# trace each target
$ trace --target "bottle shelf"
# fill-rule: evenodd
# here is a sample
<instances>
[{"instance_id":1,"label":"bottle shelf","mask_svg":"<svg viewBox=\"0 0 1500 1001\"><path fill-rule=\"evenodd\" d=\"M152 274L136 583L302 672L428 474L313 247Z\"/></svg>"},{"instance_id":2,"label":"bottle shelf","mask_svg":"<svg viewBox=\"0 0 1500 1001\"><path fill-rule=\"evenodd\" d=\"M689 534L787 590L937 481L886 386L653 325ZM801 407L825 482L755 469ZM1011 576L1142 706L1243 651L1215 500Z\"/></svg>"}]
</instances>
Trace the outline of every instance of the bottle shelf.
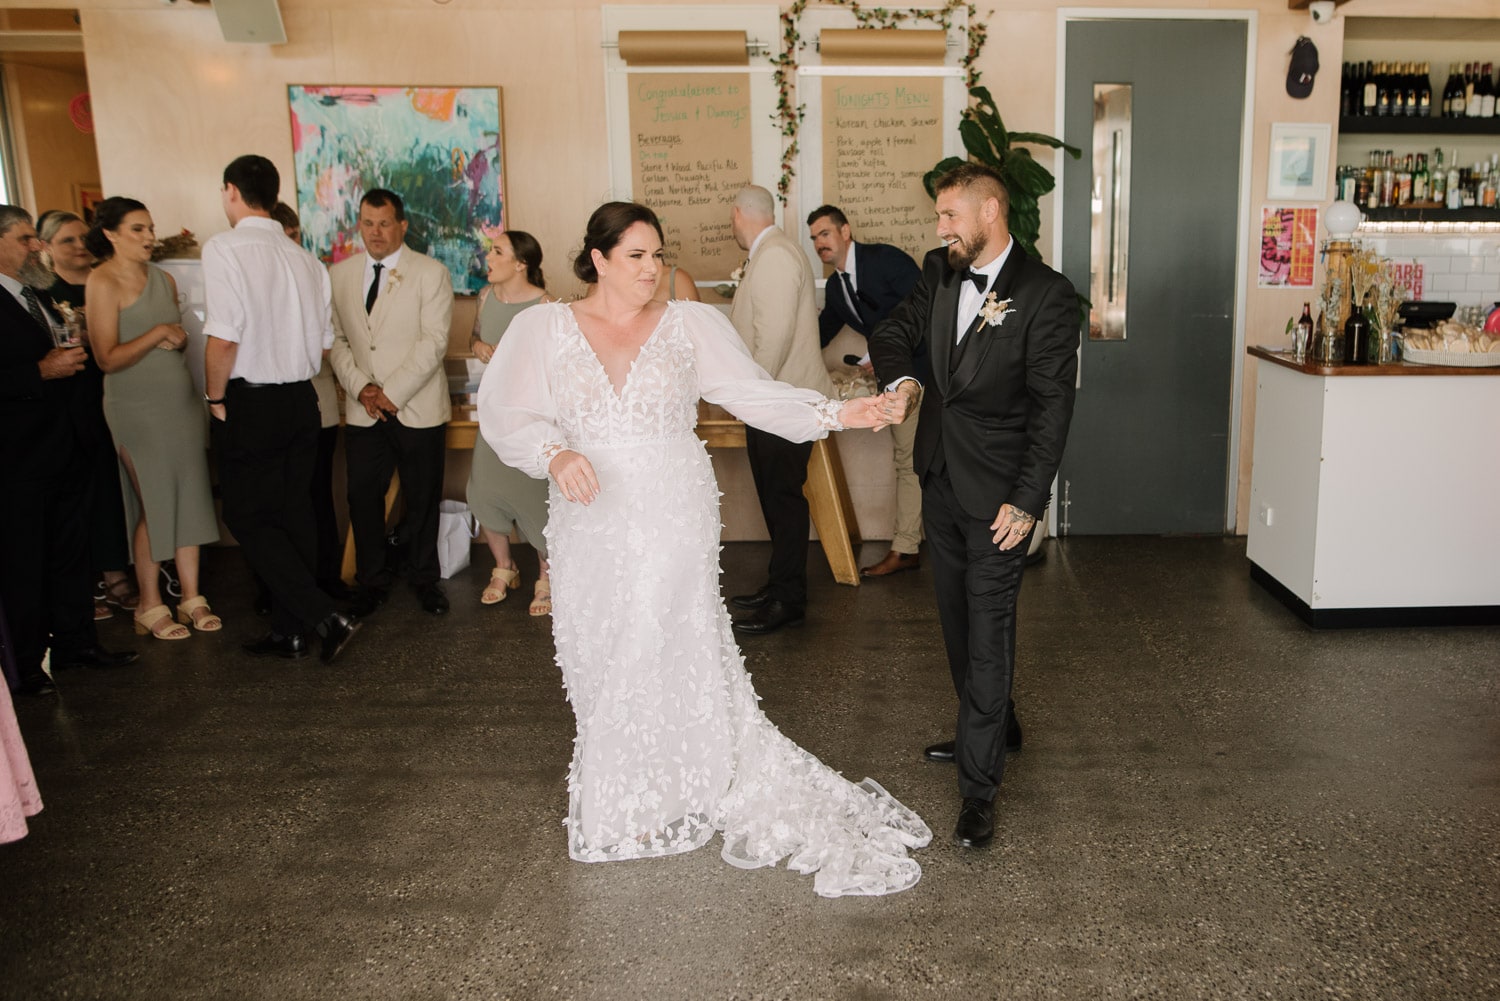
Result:
<instances>
[{"instance_id":1,"label":"bottle shelf","mask_svg":"<svg viewBox=\"0 0 1500 1001\"><path fill-rule=\"evenodd\" d=\"M1410 135L1493 136L1500 137L1500 116L1487 119L1428 117L1360 117L1339 117L1339 135L1365 134Z\"/></svg>"},{"instance_id":2,"label":"bottle shelf","mask_svg":"<svg viewBox=\"0 0 1500 1001\"><path fill-rule=\"evenodd\" d=\"M1500 208L1468 207L1454 209L1420 206L1403 206L1369 209L1362 209L1365 220L1376 222L1449 222L1460 223L1493 222L1500 223Z\"/></svg>"}]
</instances>

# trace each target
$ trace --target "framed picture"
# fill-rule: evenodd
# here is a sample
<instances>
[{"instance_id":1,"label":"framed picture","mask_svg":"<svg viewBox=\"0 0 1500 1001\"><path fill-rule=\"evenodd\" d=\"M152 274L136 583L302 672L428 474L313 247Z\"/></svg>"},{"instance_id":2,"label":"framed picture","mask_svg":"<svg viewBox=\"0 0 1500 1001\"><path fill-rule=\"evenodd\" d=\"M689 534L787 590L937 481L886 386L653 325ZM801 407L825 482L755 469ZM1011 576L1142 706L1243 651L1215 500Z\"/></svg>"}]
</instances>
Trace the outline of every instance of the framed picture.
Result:
<instances>
[{"instance_id":1,"label":"framed picture","mask_svg":"<svg viewBox=\"0 0 1500 1001\"><path fill-rule=\"evenodd\" d=\"M75 182L72 186L76 211L86 224L93 224L95 207L103 200L102 187L98 182L89 182L81 183Z\"/></svg>"},{"instance_id":2,"label":"framed picture","mask_svg":"<svg viewBox=\"0 0 1500 1001\"><path fill-rule=\"evenodd\" d=\"M1257 288L1272 288L1311 289L1313 282L1317 249L1316 238L1319 211L1317 207L1299 206L1267 206L1262 209L1261 236Z\"/></svg>"},{"instance_id":3,"label":"framed picture","mask_svg":"<svg viewBox=\"0 0 1500 1001\"><path fill-rule=\"evenodd\" d=\"M290 85L288 91L298 209L304 246L330 264L359 252L358 207L364 191L383 187L401 195L409 225L406 244L443 262L451 272L455 293L476 293L486 284L484 231L504 228L504 179L500 92L498 87L352 86Z\"/></svg>"},{"instance_id":4,"label":"framed picture","mask_svg":"<svg viewBox=\"0 0 1500 1001\"><path fill-rule=\"evenodd\" d=\"M1321 201L1326 197L1328 164L1330 152L1331 126L1327 124L1290 123L1273 123L1271 127L1270 157L1267 180L1267 199Z\"/></svg>"}]
</instances>

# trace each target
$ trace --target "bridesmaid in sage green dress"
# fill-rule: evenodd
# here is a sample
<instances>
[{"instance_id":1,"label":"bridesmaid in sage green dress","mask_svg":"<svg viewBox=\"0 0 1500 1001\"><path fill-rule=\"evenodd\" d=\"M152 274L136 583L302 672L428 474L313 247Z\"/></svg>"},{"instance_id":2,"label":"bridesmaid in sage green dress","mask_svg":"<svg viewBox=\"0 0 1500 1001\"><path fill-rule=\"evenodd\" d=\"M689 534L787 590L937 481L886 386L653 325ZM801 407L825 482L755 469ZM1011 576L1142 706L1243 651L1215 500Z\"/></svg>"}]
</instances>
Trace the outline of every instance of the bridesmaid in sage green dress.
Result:
<instances>
[{"instance_id":1,"label":"bridesmaid in sage green dress","mask_svg":"<svg viewBox=\"0 0 1500 1001\"><path fill-rule=\"evenodd\" d=\"M100 204L86 242L100 262L87 281L90 348L104 373L104 411L120 456L128 528L132 534L140 602L134 619L137 632L166 640L187 639L189 625L200 631L218 631L223 625L199 590L199 546L219 540L208 471L206 413L187 368L183 350L187 343L173 279L149 262L155 242L152 220L143 203L127 198L109 198ZM159 588L159 562L174 557L182 588L175 623Z\"/></svg>"},{"instance_id":2,"label":"bridesmaid in sage green dress","mask_svg":"<svg viewBox=\"0 0 1500 1001\"><path fill-rule=\"evenodd\" d=\"M520 583L519 571L510 551L509 538L512 522L539 554L540 572L529 611L534 617L551 613L551 595L546 545L543 533L547 522L548 485L502 463L481 435L476 439L466 500L497 563L481 596L482 604L497 604ZM529 233L515 230L494 235L486 260L490 284L480 293L476 320L470 343L475 357L486 364L514 317L530 306L554 300L545 293L540 244Z\"/></svg>"}]
</instances>

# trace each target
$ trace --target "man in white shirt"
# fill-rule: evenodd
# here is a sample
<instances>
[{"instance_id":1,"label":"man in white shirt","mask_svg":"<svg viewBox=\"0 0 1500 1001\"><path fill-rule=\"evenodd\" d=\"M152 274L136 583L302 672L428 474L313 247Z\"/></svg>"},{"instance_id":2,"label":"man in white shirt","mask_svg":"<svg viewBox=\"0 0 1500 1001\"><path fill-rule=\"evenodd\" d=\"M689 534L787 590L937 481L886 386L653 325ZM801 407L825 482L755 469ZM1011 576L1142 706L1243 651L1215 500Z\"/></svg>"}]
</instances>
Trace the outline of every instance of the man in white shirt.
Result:
<instances>
[{"instance_id":1,"label":"man in white shirt","mask_svg":"<svg viewBox=\"0 0 1500 1001\"><path fill-rule=\"evenodd\" d=\"M224 520L240 544L246 560L272 594L272 632L244 648L253 655L298 658L308 653L308 632L321 636L323 661L333 661L359 629L359 622L337 610L334 600L315 584L316 537L310 491L321 421L312 380L332 342L330 287L326 271L315 257L286 237L281 225L269 216L279 191L279 173L266 157L245 155L228 164L223 175L222 202L232 229L208 239L202 253L207 318L205 324L206 401L210 407L213 448L218 456Z\"/></svg>"},{"instance_id":2,"label":"man in white shirt","mask_svg":"<svg viewBox=\"0 0 1500 1001\"><path fill-rule=\"evenodd\" d=\"M353 612L363 618L383 603L395 576L387 562L385 497L394 471L399 475L405 510L403 525L409 581L425 611L436 616L448 612L449 603L441 585L437 541L446 449L446 425L452 413L444 363L450 333L453 296L451 275L444 264L404 244L407 224L402 198L393 191L376 188L365 193L360 202L359 227L365 251L336 264L328 272L332 288L334 341L329 361L349 400L345 433L350 524L356 547L358 592Z\"/></svg>"}]
</instances>

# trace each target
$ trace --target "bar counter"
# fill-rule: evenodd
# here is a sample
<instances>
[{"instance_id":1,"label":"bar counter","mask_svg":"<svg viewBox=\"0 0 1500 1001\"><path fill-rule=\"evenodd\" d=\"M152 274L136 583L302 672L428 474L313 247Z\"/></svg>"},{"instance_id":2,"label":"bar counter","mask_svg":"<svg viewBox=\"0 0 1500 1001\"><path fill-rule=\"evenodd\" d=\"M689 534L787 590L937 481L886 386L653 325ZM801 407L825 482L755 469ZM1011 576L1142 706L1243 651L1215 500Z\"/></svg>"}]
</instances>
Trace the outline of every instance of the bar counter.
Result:
<instances>
[{"instance_id":1,"label":"bar counter","mask_svg":"<svg viewBox=\"0 0 1500 1001\"><path fill-rule=\"evenodd\" d=\"M1500 623L1500 378L1500 367L1452 367L1402 363L1380 366L1298 365L1289 354L1253 347L1247 350L1257 361L1255 424L1247 552L1253 577L1314 627L1426 624Z\"/></svg>"}]
</instances>

